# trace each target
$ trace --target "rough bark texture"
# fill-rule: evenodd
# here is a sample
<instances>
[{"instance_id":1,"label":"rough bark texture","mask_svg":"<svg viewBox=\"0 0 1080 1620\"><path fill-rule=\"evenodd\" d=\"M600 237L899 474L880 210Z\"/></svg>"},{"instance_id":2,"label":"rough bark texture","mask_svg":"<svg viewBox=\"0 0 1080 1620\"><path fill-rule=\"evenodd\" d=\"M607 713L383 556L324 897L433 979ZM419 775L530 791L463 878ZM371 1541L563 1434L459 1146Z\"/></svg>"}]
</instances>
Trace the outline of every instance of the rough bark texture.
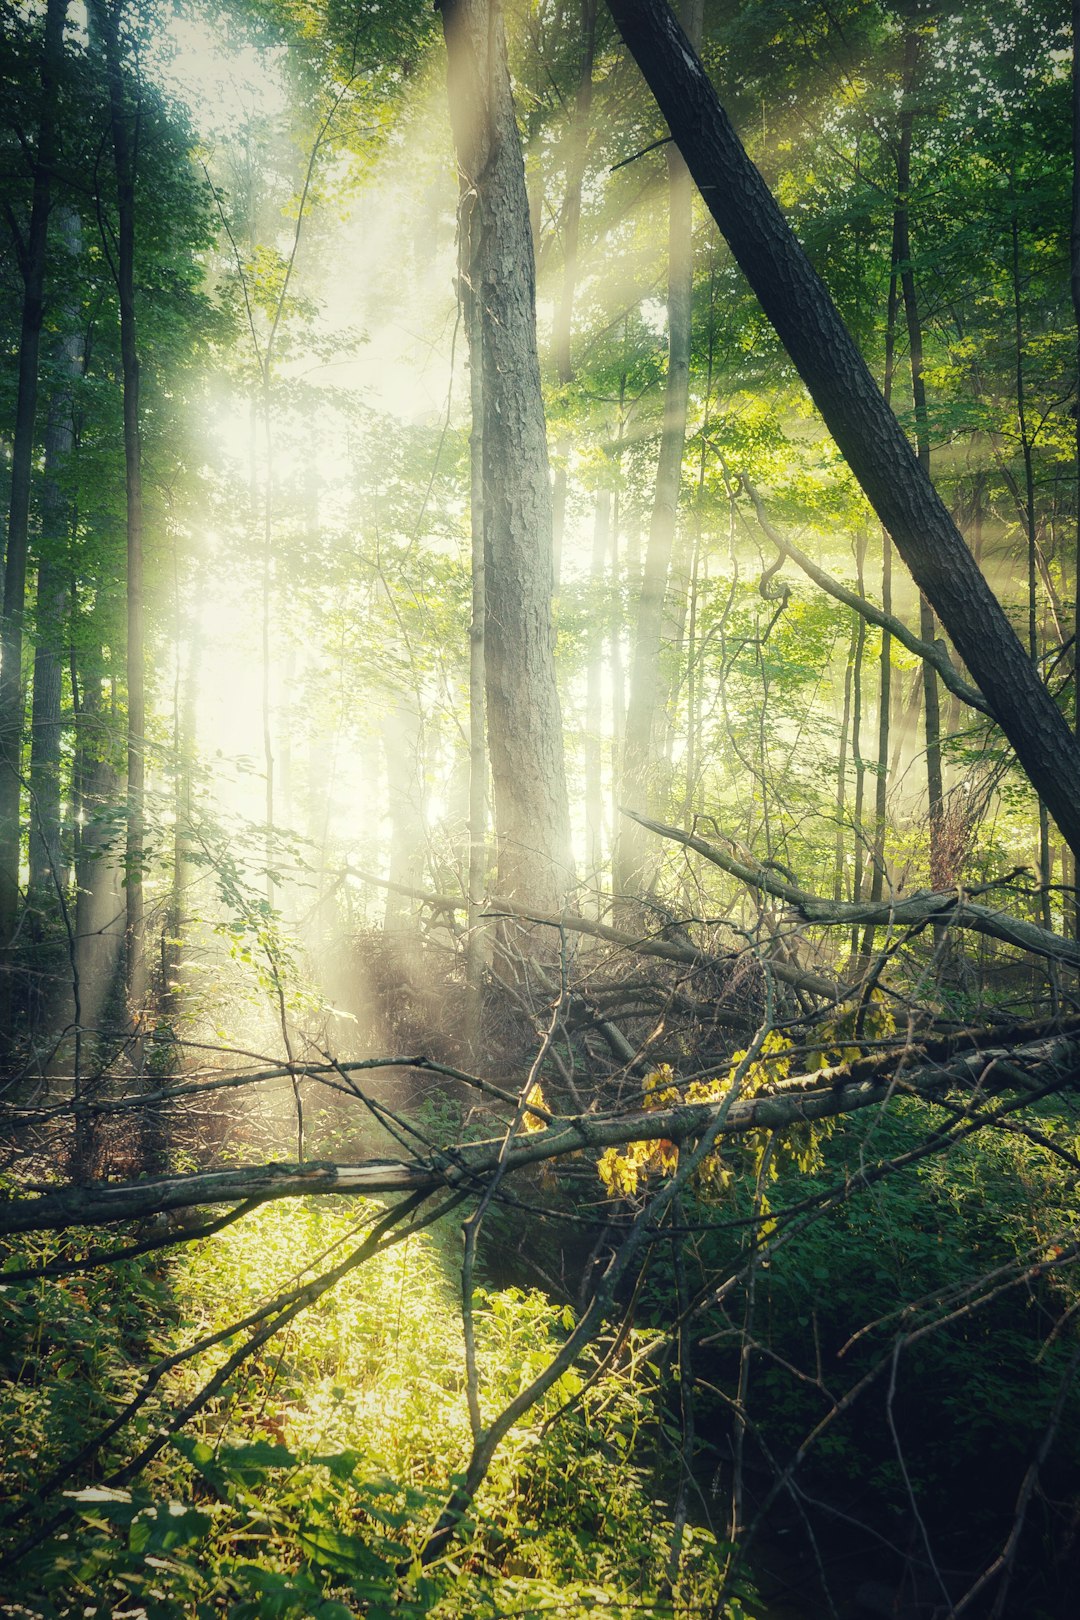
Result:
<instances>
[{"instance_id":1,"label":"rough bark texture","mask_svg":"<svg viewBox=\"0 0 1080 1620\"><path fill-rule=\"evenodd\" d=\"M28 903L37 920L58 913L58 893L64 888L64 861L61 848L61 762L63 641L68 596L62 549L69 519L68 504L57 480L71 447L70 395L53 401L45 437L44 478L41 505L42 534L37 583L37 644L35 648L31 731L29 876Z\"/></svg>"},{"instance_id":2,"label":"rough bark texture","mask_svg":"<svg viewBox=\"0 0 1080 1620\"><path fill-rule=\"evenodd\" d=\"M896 164L897 192L895 204L893 241L894 261L899 273L909 344L909 356L917 458L921 467L930 481L931 444L924 369L922 328L910 242L911 158L915 112L914 99L920 64L920 36L912 29L907 30L904 45L904 72ZM940 707L936 675L930 663L924 660L922 667L925 753L928 801L931 884L937 888L953 880L942 859L942 823L944 799ZM925 593L920 593L920 638L932 646L936 635L934 613Z\"/></svg>"},{"instance_id":3,"label":"rough bark texture","mask_svg":"<svg viewBox=\"0 0 1080 1620\"><path fill-rule=\"evenodd\" d=\"M1077 385L1080 389L1080 0L1073 0L1072 11L1073 56L1072 65L1072 129L1073 151L1072 197L1070 240L1070 284L1077 339L1076 358ZM1077 492L1078 530L1076 540L1076 555L1074 629L1074 733L1080 740L1080 681L1077 674L1080 669L1080 539L1080 410L1076 415L1075 449L1078 485ZM1071 878L1074 886L1070 904L1070 924L1074 936L1080 938L1080 898L1076 889L1080 882L1080 859L1074 851Z\"/></svg>"},{"instance_id":4,"label":"rough bark texture","mask_svg":"<svg viewBox=\"0 0 1080 1620\"><path fill-rule=\"evenodd\" d=\"M43 919L60 915L60 894L66 889L64 857L61 846L61 785L62 679L68 599L67 546L72 510L62 479L75 442L73 388L82 365L82 341L76 330L78 311L73 305L65 311L64 324L69 329L58 345L55 386L50 399L44 442L44 457L37 581L36 624L31 730L29 874L28 897L32 926L39 931ZM79 221L72 209L63 209L59 233L64 239L73 267L80 245Z\"/></svg>"},{"instance_id":5,"label":"rough bark texture","mask_svg":"<svg viewBox=\"0 0 1080 1620\"><path fill-rule=\"evenodd\" d=\"M551 909L560 906L571 874L568 811L559 702L555 683L552 620L552 518L546 434L535 333L535 270L522 156L509 78L503 20L496 0L449 0L441 9L447 48L450 107L459 167L468 196L469 280L482 328L483 504L487 595L485 622L487 715L501 893Z\"/></svg>"},{"instance_id":6,"label":"rough bark texture","mask_svg":"<svg viewBox=\"0 0 1080 1620\"><path fill-rule=\"evenodd\" d=\"M874 381L832 301L737 136L688 40L663 0L607 0L616 22L649 84L715 220L804 381L844 457L969 668L1032 783L1045 802L1074 853L1080 850L1080 745L1043 684Z\"/></svg>"},{"instance_id":7,"label":"rough bark texture","mask_svg":"<svg viewBox=\"0 0 1080 1620\"><path fill-rule=\"evenodd\" d=\"M600 872L603 860L602 710L604 624L598 614L588 632L588 652L584 752L584 785L586 828L586 862L588 874L594 877ZM604 575L610 544L611 512L611 491L602 487L596 495L590 580L598 598L604 590Z\"/></svg>"},{"instance_id":8,"label":"rough bark texture","mask_svg":"<svg viewBox=\"0 0 1080 1620\"><path fill-rule=\"evenodd\" d=\"M126 978L130 1016L138 1022L146 992L143 884L144 839L145 711L143 600L143 515L139 410L140 375L136 332L135 279L135 196L139 110L129 105L120 32L126 0L113 0L106 6L97 0L109 93L110 123L117 191L117 242L115 268L120 316L127 521L127 789L128 808L126 850Z\"/></svg>"},{"instance_id":9,"label":"rough bark texture","mask_svg":"<svg viewBox=\"0 0 1080 1620\"><path fill-rule=\"evenodd\" d=\"M15 427L12 449L10 499L5 559L2 624L0 628L0 950L8 951L16 931L19 899L21 751L24 710L22 655L30 501L49 217L57 141L57 99L68 0L48 0L41 63L41 99L33 172L31 214L26 237L18 246L23 285ZM11 974L6 971L0 985L0 1034L10 1034Z\"/></svg>"},{"instance_id":10,"label":"rough bark texture","mask_svg":"<svg viewBox=\"0 0 1080 1620\"><path fill-rule=\"evenodd\" d=\"M1012 1043L970 1032L950 1040L928 1042L787 1079L772 1094L674 1106L651 1112L616 1115L586 1114L553 1118L548 1128L516 1137L508 1150L504 1135L410 1161L372 1159L357 1163L261 1164L118 1183L99 1182L0 1202L0 1235L133 1220L159 1213L251 1200L262 1202L321 1193L365 1195L458 1186L492 1173L510 1172L564 1156L660 1137L691 1147L708 1133L726 1137L758 1130L778 1130L883 1105L895 1097L899 1080L905 1093L929 1099L960 1088L984 1099L1015 1085L1064 1086L1078 1071L1080 1036L1072 1026L1061 1032L1026 1030L1027 1038Z\"/></svg>"}]
</instances>

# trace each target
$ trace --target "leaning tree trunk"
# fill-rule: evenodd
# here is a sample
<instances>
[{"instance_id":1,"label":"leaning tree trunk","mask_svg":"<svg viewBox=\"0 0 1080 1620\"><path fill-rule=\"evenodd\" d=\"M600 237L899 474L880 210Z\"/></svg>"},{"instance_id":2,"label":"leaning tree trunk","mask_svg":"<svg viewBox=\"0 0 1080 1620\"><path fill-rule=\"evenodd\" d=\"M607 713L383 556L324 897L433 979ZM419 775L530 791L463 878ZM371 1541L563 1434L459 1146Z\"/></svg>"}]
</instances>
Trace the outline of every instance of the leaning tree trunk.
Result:
<instances>
[{"instance_id":1,"label":"leaning tree trunk","mask_svg":"<svg viewBox=\"0 0 1080 1620\"><path fill-rule=\"evenodd\" d=\"M613 16L652 91L714 217L852 471L971 672L1027 774L1075 854L1080 850L1080 744L1047 690L879 390L831 298L741 144L691 44L663 0L607 0Z\"/></svg>"},{"instance_id":2,"label":"leaning tree trunk","mask_svg":"<svg viewBox=\"0 0 1080 1620\"><path fill-rule=\"evenodd\" d=\"M692 180L683 157L674 145L668 147L669 201L668 318L668 358L661 439L633 649L621 778L622 807L640 813L660 808L650 804L650 789L656 764L655 729L664 689L662 665L664 614L676 527L688 409L692 300ZM650 844L639 824L625 819L618 827L614 882L619 895L630 895L640 887ZM701 42L702 0L687 0L682 15L695 45Z\"/></svg>"},{"instance_id":3,"label":"leaning tree trunk","mask_svg":"<svg viewBox=\"0 0 1080 1620\"><path fill-rule=\"evenodd\" d=\"M552 520L546 433L535 332L535 270L522 156L511 90L502 15L497 0L446 0L442 12L447 51L450 109L463 193L461 224L469 294L477 301L481 348L470 360L482 367L482 493L486 586L485 638L487 715L501 894L546 911L561 909L571 874L569 824L560 709L555 680L552 620Z\"/></svg>"},{"instance_id":4,"label":"leaning tree trunk","mask_svg":"<svg viewBox=\"0 0 1080 1620\"><path fill-rule=\"evenodd\" d=\"M24 711L22 660L30 502L50 206L58 137L57 102L68 0L48 0L41 63L41 95L29 226L25 240L16 240L23 283L15 425L10 478L10 499L5 560L2 623L0 627L0 953L9 960L0 963L0 1039L8 1040L12 1032L12 979L10 953L17 925L19 901L21 758Z\"/></svg>"}]
</instances>

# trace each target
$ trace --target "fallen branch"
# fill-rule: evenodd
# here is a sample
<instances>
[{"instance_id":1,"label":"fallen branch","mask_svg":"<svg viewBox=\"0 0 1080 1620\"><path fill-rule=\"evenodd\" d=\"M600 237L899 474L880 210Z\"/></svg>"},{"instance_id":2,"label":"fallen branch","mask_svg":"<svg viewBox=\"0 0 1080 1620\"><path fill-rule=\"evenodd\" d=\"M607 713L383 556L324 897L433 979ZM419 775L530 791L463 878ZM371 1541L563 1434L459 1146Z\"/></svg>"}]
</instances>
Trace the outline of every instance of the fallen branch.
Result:
<instances>
[{"instance_id":1,"label":"fallen branch","mask_svg":"<svg viewBox=\"0 0 1080 1620\"><path fill-rule=\"evenodd\" d=\"M488 900L485 916L507 915L520 919L597 938L622 948L663 960L695 967L731 965L737 957L718 957L708 952L652 936L638 936L568 911L556 914L540 912L501 897L493 897ZM769 957L769 971L781 982L830 1002L842 1001L850 992L840 983ZM359 880L403 894L430 906L437 911L467 911L468 903L465 898L431 893L349 868L349 875ZM732 1014L731 1022L740 1029L746 1027L745 1013ZM723 1010L717 1008L716 1019L719 1024L726 1022ZM660 826L637 818L654 831Z\"/></svg>"},{"instance_id":2,"label":"fallen branch","mask_svg":"<svg viewBox=\"0 0 1080 1620\"><path fill-rule=\"evenodd\" d=\"M1080 944L1008 913L972 902L966 890L919 891L877 902L839 902L817 896L781 879L772 869L750 865L717 846L673 826L656 821L625 808L622 813L657 835L683 844L744 883L785 902L804 921L825 927L863 925L910 927L933 923L966 929L1051 960L1080 969Z\"/></svg>"},{"instance_id":3,"label":"fallen branch","mask_svg":"<svg viewBox=\"0 0 1080 1620\"><path fill-rule=\"evenodd\" d=\"M1080 1027L1061 1030L1016 1045L968 1032L948 1040L903 1048L783 1081L772 1092L733 1102L717 1128L719 1102L679 1104L666 1109L619 1115L584 1114L553 1119L548 1128L517 1137L504 1162L507 1172L585 1151L591 1152L657 1138L686 1143L718 1129L718 1135L736 1137L752 1130L777 1130L851 1113L887 1101L898 1092L931 1101L947 1090L979 1088L984 1095L1013 1086L1029 1087L1047 1070L1065 1082L1080 1075ZM213 1204L324 1194L412 1193L436 1188L480 1186L499 1164L504 1137L404 1160L372 1159L349 1165L319 1162L246 1166L119 1183L99 1182L0 1201L0 1235L139 1220L151 1215Z\"/></svg>"},{"instance_id":4,"label":"fallen branch","mask_svg":"<svg viewBox=\"0 0 1080 1620\"><path fill-rule=\"evenodd\" d=\"M853 610L867 621L887 631L911 652L932 666L946 687L965 704L989 717L989 707L981 692L964 680L956 669L943 646L925 641L909 629L903 621L887 613L828 574L793 542L781 535L769 521L759 494L744 475L741 481L754 506L759 525L770 542L785 556L789 558L822 590Z\"/></svg>"}]
</instances>

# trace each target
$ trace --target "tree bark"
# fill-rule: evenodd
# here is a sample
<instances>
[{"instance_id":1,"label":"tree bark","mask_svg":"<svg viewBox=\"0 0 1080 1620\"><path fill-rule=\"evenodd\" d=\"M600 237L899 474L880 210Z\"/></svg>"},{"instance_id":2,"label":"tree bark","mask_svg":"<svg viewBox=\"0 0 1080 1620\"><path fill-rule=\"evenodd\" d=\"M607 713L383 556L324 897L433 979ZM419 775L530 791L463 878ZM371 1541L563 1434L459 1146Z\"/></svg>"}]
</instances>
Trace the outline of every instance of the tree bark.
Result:
<instances>
[{"instance_id":1,"label":"tree bark","mask_svg":"<svg viewBox=\"0 0 1080 1620\"><path fill-rule=\"evenodd\" d=\"M931 451L923 353L923 337L910 244L911 157L914 121L913 97L918 75L921 50L919 33L909 27L904 38L904 69L896 166L897 192L894 214L893 261L899 273L909 344L909 356L917 459L929 483ZM922 661L924 728L929 830L929 862L932 887L944 886L956 877L944 869L942 847L944 799L939 692L935 672L930 662ZM926 645L934 645L936 633L934 613L924 591L919 594L920 637Z\"/></svg>"},{"instance_id":2,"label":"tree bark","mask_svg":"<svg viewBox=\"0 0 1080 1620\"><path fill-rule=\"evenodd\" d=\"M693 262L692 258L693 186L684 157L675 146L667 147L669 190L668 288L668 357L662 428L651 519L639 600L631 668L621 775L621 804L643 813L648 808L656 759L655 730L664 687L662 666L664 613L676 528L689 399ZM616 835L615 885L618 895L632 895L641 885L648 847L634 822L621 822ZM681 13L691 39L700 44L702 25L702 0L685 0Z\"/></svg>"},{"instance_id":3,"label":"tree bark","mask_svg":"<svg viewBox=\"0 0 1080 1620\"><path fill-rule=\"evenodd\" d=\"M1072 0L1072 130L1073 160L1070 239L1070 288L1076 331L1076 365L1077 387L1080 391L1080 0ZM1080 743L1080 409L1075 416L1075 451L1077 482L1077 532L1075 538L1073 688L1074 716L1074 734ZM1074 937L1080 938L1080 856L1073 850L1071 877L1073 886L1069 906L1071 931Z\"/></svg>"},{"instance_id":4,"label":"tree bark","mask_svg":"<svg viewBox=\"0 0 1080 1620\"><path fill-rule=\"evenodd\" d=\"M548 908L559 908L572 874L561 718L554 669L552 620L552 518L547 447L535 329L535 274L522 155L510 84L502 15L497 0L449 0L442 6L451 117L462 184L468 194L469 280L482 325L483 507L486 585L485 637L487 715L501 893Z\"/></svg>"},{"instance_id":5,"label":"tree bark","mask_svg":"<svg viewBox=\"0 0 1080 1620\"><path fill-rule=\"evenodd\" d=\"M143 596L143 510L140 417L140 371L137 342L135 291L135 193L138 155L139 111L137 102L132 115L124 66L121 28L126 0L97 1L109 94L110 123L117 191L117 230L115 270L120 314L127 533L127 830L125 859L126 943L125 971L129 1018L139 1026L146 994L143 876L144 852L145 703Z\"/></svg>"},{"instance_id":6,"label":"tree bark","mask_svg":"<svg viewBox=\"0 0 1080 1620\"><path fill-rule=\"evenodd\" d=\"M559 1116L545 1129L514 1137L464 1143L449 1154L404 1160L372 1159L351 1164L314 1161L298 1165L271 1163L216 1169L127 1182L106 1182L11 1198L0 1203L0 1235L131 1221L157 1213L251 1200L261 1202L317 1194L359 1195L452 1187L559 1158L656 1138L691 1145L712 1129L717 1137L788 1128L884 1105L895 1098L899 1081L905 1092L930 1100L956 1090L989 1097L1015 1086L1047 1085L1047 1074L1059 1073L1063 1088L1080 1060L1080 1037L1074 1029L1050 1033L1027 1030L1028 1038L1011 1046L995 1036L974 1040L970 1031L954 1040L930 1041L786 1079L772 1093L713 1102L683 1103L648 1112Z\"/></svg>"},{"instance_id":7,"label":"tree bark","mask_svg":"<svg viewBox=\"0 0 1080 1620\"><path fill-rule=\"evenodd\" d=\"M1080 744L1046 689L874 381L830 297L738 139L694 50L663 0L608 0L615 22L634 55L719 226L852 471L971 672L1027 774L1074 853L1080 850Z\"/></svg>"},{"instance_id":8,"label":"tree bark","mask_svg":"<svg viewBox=\"0 0 1080 1620\"><path fill-rule=\"evenodd\" d=\"M602 779L602 701L604 620L599 611L599 603L605 593L605 572L610 543L611 517L611 490L603 487L596 492L591 567L591 580L597 603L588 632L588 652L584 752L584 785L586 828L586 861L589 878L596 879L602 869L604 810Z\"/></svg>"},{"instance_id":9,"label":"tree bark","mask_svg":"<svg viewBox=\"0 0 1080 1620\"><path fill-rule=\"evenodd\" d=\"M62 694L69 598L67 556L73 508L62 483L75 443L74 386L82 366L83 348L77 305L69 303L63 317L66 330L56 352L56 383L51 393L45 437L36 599L36 633L31 724L29 873L28 902L34 928L39 935L46 919L59 919L66 867L61 841L61 778ZM81 246L80 222L73 209L65 208L58 227L68 253L72 280Z\"/></svg>"},{"instance_id":10,"label":"tree bark","mask_svg":"<svg viewBox=\"0 0 1080 1620\"><path fill-rule=\"evenodd\" d=\"M41 60L41 96L36 148L34 155L31 212L26 238L16 243L23 283L15 426L12 450L10 497L5 559L2 624L0 628L0 951L6 959L0 965L0 1039L8 1040L12 1032L12 980L10 952L17 925L19 905L21 758L24 711L22 660L31 483L39 374L40 341L43 324L48 228L58 138L57 113L67 0L48 0Z\"/></svg>"}]
</instances>

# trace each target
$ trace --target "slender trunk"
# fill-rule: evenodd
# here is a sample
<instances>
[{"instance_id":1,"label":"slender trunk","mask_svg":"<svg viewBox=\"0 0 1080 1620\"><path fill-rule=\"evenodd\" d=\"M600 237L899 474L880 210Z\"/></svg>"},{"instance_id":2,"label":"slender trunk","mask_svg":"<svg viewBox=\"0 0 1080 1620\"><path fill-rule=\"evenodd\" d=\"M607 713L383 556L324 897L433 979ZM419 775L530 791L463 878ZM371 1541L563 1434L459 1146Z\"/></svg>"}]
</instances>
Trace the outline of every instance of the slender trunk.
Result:
<instances>
[{"instance_id":1,"label":"slender trunk","mask_svg":"<svg viewBox=\"0 0 1080 1620\"><path fill-rule=\"evenodd\" d=\"M1038 543L1032 445L1027 423L1018 207L1013 180L1010 176L1011 208L1011 258L1014 328L1014 350L1017 423L1024 469L1024 517L1027 547L1028 618L1028 651L1034 666L1039 664L1038 604ZM1039 802L1038 860L1040 883L1037 917L1044 928L1051 928L1051 907L1050 902L1051 866L1049 820L1045 804Z\"/></svg>"},{"instance_id":2,"label":"slender trunk","mask_svg":"<svg viewBox=\"0 0 1080 1620\"><path fill-rule=\"evenodd\" d=\"M267 357L262 382L262 400L265 455L265 493L263 507L263 540L260 591L261 656L260 675L260 697L264 767L265 860L266 864L265 887L268 906L274 906L275 898L275 766L272 721L272 639L274 490L270 368Z\"/></svg>"},{"instance_id":3,"label":"slender trunk","mask_svg":"<svg viewBox=\"0 0 1080 1620\"><path fill-rule=\"evenodd\" d=\"M467 998L466 1027L467 1046L475 1058L481 1051L482 997L487 948L482 918L487 872L488 770L485 706L486 671L485 660L486 571L484 527L483 434L483 329L479 301L472 286L473 258L476 248L470 227L474 212L470 193L463 186L459 243L461 296L464 305L470 363L471 428L470 442L471 538L471 615L469 649L469 799L468 926L466 961Z\"/></svg>"},{"instance_id":4,"label":"slender trunk","mask_svg":"<svg viewBox=\"0 0 1080 1620\"><path fill-rule=\"evenodd\" d=\"M502 15L497 0L446 0L442 8L452 125L463 187L472 191L469 281L480 306L483 340L480 361L483 389L483 513L486 597L485 608L486 701L501 894L549 911L561 909L572 871L561 718L555 678L552 620L551 490L535 328L535 275L522 156L511 90Z\"/></svg>"},{"instance_id":5,"label":"slender trunk","mask_svg":"<svg viewBox=\"0 0 1080 1620\"><path fill-rule=\"evenodd\" d=\"M117 229L115 269L119 301L123 396L123 424L126 479L127 542L127 787L128 808L126 850L126 980L129 1016L137 1029L142 1019L146 994L143 879L144 848L145 708L143 600L143 517L139 389L140 383L135 296L135 199L140 115L139 100L131 108L122 54L121 27L126 0L101 5L101 28L109 93L110 122L117 190Z\"/></svg>"},{"instance_id":6,"label":"slender trunk","mask_svg":"<svg viewBox=\"0 0 1080 1620\"><path fill-rule=\"evenodd\" d=\"M700 518L696 524L691 570L686 644L687 714L685 779L683 822L686 831L692 830L698 771L699 736L701 723L701 683L698 670L698 623L702 545Z\"/></svg>"},{"instance_id":7,"label":"slender trunk","mask_svg":"<svg viewBox=\"0 0 1080 1620\"><path fill-rule=\"evenodd\" d=\"M581 0L582 53L578 87L566 137L566 182L559 228L563 245L563 279L553 319L553 347L557 380L564 388L572 382L574 374L571 348L573 311L577 282L582 190L587 150L592 97L597 0ZM556 593L560 587L567 490L566 455L570 445L565 433L560 433L553 485L552 518L553 582Z\"/></svg>"},{"instance_id":8,"label":"slender trunk","mask_svg":"<svg viewBox=\"0 0 1080 1620\"><path fill-rule=\"evenodd\" d=\"M610 822L613 844L617 835L619 816L619 789L625 727L625 675L623 657L622 569L619 552L621 507L620 493L617 487L613 495L609 571L609 609L607 619L607 640L612 696L611 725Z\"/></svg>"},{"instance_id":9,"label":"slender trunk","mask_svg":"<svg viewBox=\"0 0 1080 1620\"><path fill-rule=\"evenodd\" d=\"M917 458L929 479L931 451L924 371L923 340L910 242L910 168L914 119L912 100L920 64L921 45L919 35L910 30L905 37L904 81L896 162L897 194L894 219L894 243L907 325ZM922 667L925 753L928 799L931 886L936 889L948 886L952 876L944 870L942 853L943 781L940 733L940 704L937 674L926 661ZM920 592L920 637L931 645L936 639L935 613L924 593Z\"/></svg>"},{"instance_id":10,"label":"slender trunk","mask_svg":"<svg viewBox=\"0 0 1080 1620\"><path fill-rule=\"evenodd\" d=\"M865 766L862 749L863 670L866 634L866 621L859 614L856 632L856 643L853 676L852 754L855 776L852 900L857 902L862 898L865 852L864 838ZM858 536L856 543L857 588L860 596L865 596L865 561L868 538L864 529ZM853 942L852 955L857 951Z\"/></svg>"},{"instance_id":11,"label":"slender trunk","mask_svg":"<svg viewBox=\"0 0 1080 1620\"><path fill-rule=\"evenodd\" d=\"M108 1020L123 954L125 907L123 891L123 865L118 848L115 823L121 784L114 760L117 751L113 729L102 705L103 666L100 648L91 646L83 653L79 669L73 667L72 682L76 698L75 780L77 784L76 814L80 828L76 873L76 1038L80 1044L86 1035L95 1036Z\"/></svg>"},{"instance_id":12,"label":"slender trunk","mask_svg":"<svg viewBox=\"0 0 1080 1620\"><path fill-rule=\"evenodd\" d=\"M601 870L603 859L602 719L603 621L596 612L589 631L589 656L586 680L585 740L584 745L585 806L587 837L587 871L595 880ZM611 492L604 487L597 492L593 536L591 579L598 601L603 591L605 569L609 547Z\"/></svg>"},{"instance_id":13,"label":"slender trunk","mask_svg":"<svg viewBox=\"0 0 1080 1620\"><path fill-rule=\"evenodd\" d=\"M1080 0L1073 0L1072 9L1073 56L1072 61L1072 125L1073 159L1070 247L1070 285L1076 333L1076 364L1077 388L1080 393ZM1074 734L1080 741L1080 410L1075 417L1075 453L1077 477L1077 531L1075 541L1073 691L1074 713ZM1080 858L1073 854L1070 871L1072 885L1071 914L1071 933L1080 939Z\"/></svg>"},{"instance_id":14,"label":"slender trunk","mask_svg":"<svg viewBox=\"0 0 1080 1620\"><path fill-rule=\"evenodd\" d=\"M860 620L856 614L853 618L845 668L843 703L836 781L833 896L836 901L843 899L843 887L845 844L844 828L846 807L847 759L851 713L854 666Z\"/></svg>"},{"instance_id":15,"label":"slender trunk","mask_svg":"<svg viewBox=\"0 0 1080 1620\"><path fill-rule=\"evenodd\" d=\"M6 960L0 961L0 1040L9 1041L12 1033L12 967L10 953L16 930L19 904L21 760L24 707L22 660L30 502L50 207L58 138L57 105L59 80L62 69L67 0L48 0L41 60L41 94L29 224L26 237L15 242L23 281L15 423L10 478L10 499L6 542L2 624L0 628L0 952Z\"/></svg>"},{"instance_id":16,"label":"slender trunk","mask_svg":"<svg viewBox=\"0 0 1080 1620\"><path fill-rule=\"evenodd\" d=\"M577 92L566 138L566 185L560 222L563 245L563 279L553 321L553 347L557 380L565 386L574 379L571 346L573 310L577 284L582 194L592 101L597 0L581 0L581 64Z\"/></svg>"},{"instance_id":17,"label":"slender trunk","mask_svg":"<svg viewBox=\"0 0 1080 1620\"><path fill-rule=\"evenodd\" d=\"M892 694L891 663L891 632L882 629L879 666L878 746L875 785L875 827L872 851L871 901L880 901L884 893L885 870L885 849L890 751L890 727ZM886 406L890 406L895 365L895 343L899 298L897 259L896 223L894 214L893 240L886 320L883 395ZM892 542L886 529L882 527L882 607L884 613L892 615ZM867 959L873 949L874 929L868 924L862 938L861 953Z\"/></svg>"},{"instance_id":18,"label":"slender trunk","mask_svg":"<svg viewBox=\"0 0 1080 1620\"><path fill-rule=\"evenodd\" d=\"M691 346L693 185L684 159L674 145L667 146L669 190L668 293L668 355L663 418L652 514L637 613L621 774L622 807L641 813L652 810L655 730L663 691L663 634L665 607L676 529L689 398L689 371ZM615 892L628 896L641 888L649 843L642 827L624 818L616 829ZM681 14L690 39L699 44L702 30L702 0L686 0Z\"/></svg>"},{"instance_id":19,"label":"slender trunk","mask_svg":"<svg viewBox=\"0 0 1080 1620\"><path fill-rule=\"evenodd\" d=\"M62 690L68 604L67 550L72 516L70 503L63 486L63 475L75 444L73 385L81 367L82 343L73 331L60 342L56 368L57 382L51 398L45 435L36 608L36 640L33 683L30 772L30 817L28 905L35 931L40 937L47 921L60 918L60 897L66 888L65 865L61 842L61 782ZM69 210L65 212L64 231L73 263L78 245L78 218ZM68 308L65 319L73 329L79 312Z\"/></svg>"}]
</instances>

